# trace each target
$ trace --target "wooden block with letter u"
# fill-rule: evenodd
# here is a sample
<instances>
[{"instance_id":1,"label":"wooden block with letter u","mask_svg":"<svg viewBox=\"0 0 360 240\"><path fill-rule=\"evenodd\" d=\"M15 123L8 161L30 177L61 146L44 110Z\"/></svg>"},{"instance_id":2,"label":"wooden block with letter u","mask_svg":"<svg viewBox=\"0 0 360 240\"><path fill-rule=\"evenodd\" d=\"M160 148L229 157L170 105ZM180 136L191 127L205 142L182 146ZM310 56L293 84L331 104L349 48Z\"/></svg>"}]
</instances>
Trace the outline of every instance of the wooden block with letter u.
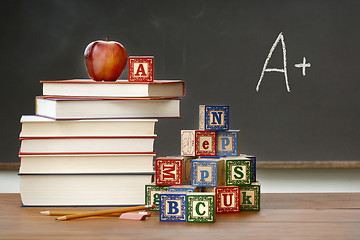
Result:
<instances>
[{"instance_id":1,"label":"wooden block with letter u","mask_svg":"<svg viewBox=\"0 0 360 240\"><path fill-rule=\"evenodd\" d=\"M154 82L153 71L154 58L153 56L145 57L136 57L132 56L128 58L128 78L129 82Z\"/></svg>"},{"instance_id":2,"label":"wooden block with letter u","mask_svg":"<svg viewBox=\"0 0 360 240\"><path fill-rule=\"evenodd\" d=\"M220 186L215 188L216 200L216 213L236 213L240 212L240 187L238 186Z\"/></svg>"}]
</instances>

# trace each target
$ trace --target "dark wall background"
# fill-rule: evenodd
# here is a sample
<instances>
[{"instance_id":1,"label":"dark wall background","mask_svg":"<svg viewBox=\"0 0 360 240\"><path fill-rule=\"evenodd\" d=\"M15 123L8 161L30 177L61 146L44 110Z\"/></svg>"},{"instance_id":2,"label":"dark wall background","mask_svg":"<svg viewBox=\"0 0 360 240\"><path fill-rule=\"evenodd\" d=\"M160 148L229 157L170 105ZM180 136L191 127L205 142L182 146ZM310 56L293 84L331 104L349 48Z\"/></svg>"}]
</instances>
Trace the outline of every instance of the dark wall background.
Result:
<instances>
[{"instance_id":1,"label":"dark wall background","mask_svg":"<svg viewBox=\"0 0 360 240\"><path fill-rule=\"evenodd\" d=\"M230 105L230 128L241 130L241 153L256 154L260 161L281 160L360 160L359 90L360 86L360 1L301 1L297 0L271 1L153 1L38 1L3 1L1 8L1 103L2 107L1 128L1 162L16 162L19 145L18 137L21 127L19 122L21 115L34 114L34 97L42 93L40 80L53 80L79 78L88 78L83 59L83 52L88 43L106 37L121 42L127 49L129 55L153 55L155 59L155 79L183 79L187 84L187 95L182 102L182 119L161 119L157 125L158 138L155 145L158 155L180 154L180 129L197 129L198 104L221 104ZM266 73L259 92L255 91L266 57L280 31L284 34L287 52L288 74L291 93L286 91L284 77L281 73ZM271 67L282 68L281 45L278 45L270 62ZM313 65L306 70L306 76L302 76L301 71L293 65L301 62L304 56ZM126 70L120 78L127 78Z\"/></svg>"}]
</instances>

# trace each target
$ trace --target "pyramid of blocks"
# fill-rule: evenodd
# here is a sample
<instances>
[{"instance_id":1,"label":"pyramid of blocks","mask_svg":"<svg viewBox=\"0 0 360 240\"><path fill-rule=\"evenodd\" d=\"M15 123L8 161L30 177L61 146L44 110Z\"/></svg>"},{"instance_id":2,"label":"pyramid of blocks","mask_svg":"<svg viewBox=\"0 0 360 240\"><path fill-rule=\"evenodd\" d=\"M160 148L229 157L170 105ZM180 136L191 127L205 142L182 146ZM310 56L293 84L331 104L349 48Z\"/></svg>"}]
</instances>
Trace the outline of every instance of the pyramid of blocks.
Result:
<instances>
[{"instance_id":1,"label":"pyramid of blocks","mask_svg":"<svg viewBox=\"0 0 360 240\"><path fill-rule=\"evenodd\" d=\"M145 186L146 204L154 204L159 212L160 221L210 222L215 222L215 214L232 213L238 213L242 211L260 211L260 184L256 179L256 157L252 155L240 154L240 130L229 130L229 106L199 105L199 130L181 130L181 155L177 156L158 157L155 161L155 182Z\"/></svg>"}]
</instances>

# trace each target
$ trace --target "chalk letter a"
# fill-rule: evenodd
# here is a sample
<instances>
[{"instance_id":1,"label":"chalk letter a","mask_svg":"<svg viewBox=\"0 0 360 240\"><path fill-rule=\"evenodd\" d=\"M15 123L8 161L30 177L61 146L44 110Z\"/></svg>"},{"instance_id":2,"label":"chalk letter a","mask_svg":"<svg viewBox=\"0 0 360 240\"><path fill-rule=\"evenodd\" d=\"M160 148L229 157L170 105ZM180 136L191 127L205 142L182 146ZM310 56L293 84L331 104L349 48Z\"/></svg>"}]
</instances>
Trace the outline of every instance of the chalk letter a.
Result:
<instances>
[{"instance_id":1,"label":"chalk letter a","mask_svg":"<svg viewBox=\"0 0 360 240\"><path fill-rule=\"evenodd\" d=\"M269 53L265 61L263 69L259 80L256 89L256 91L259 91L259 88L264 76L265 72L279 72L284 73L285 80L286 84L287 91L290 92L290 91L287 74L286 55L286 51L283 33L281 32L278 36L271 48ZM283 65L284 65L283 69L271 68L267 68L268 63L272 55L272 54L280 40L281 40L283 55Z\"/></svg>"}]
</instances>

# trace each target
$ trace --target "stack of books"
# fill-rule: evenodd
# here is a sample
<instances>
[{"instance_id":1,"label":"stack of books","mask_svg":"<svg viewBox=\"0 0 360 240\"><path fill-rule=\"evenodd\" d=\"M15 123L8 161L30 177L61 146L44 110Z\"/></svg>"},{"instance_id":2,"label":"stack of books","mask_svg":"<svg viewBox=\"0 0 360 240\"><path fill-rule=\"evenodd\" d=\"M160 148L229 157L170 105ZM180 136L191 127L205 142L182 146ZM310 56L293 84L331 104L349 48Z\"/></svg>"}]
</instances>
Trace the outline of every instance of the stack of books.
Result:
<instances>
[{"instance_id":1,"label":"stack of books","mask_svg":"<svg viewBox=\"0 0 360 240\"><path fill-rule=\"evenodd\" d=\"M49 81L40 81L43 85L43 96L36 97L36 115L30 116L21 116L22 129L20 135L21 145L19 154L21 159L20 174L20 191L23 206L127 206L144 204L145 195L143 191L145 184L152 181L154 174L153 159L156 154L154 150L154 142L157 136L155 132L155 124L159 118L167 117L173 118L180 117L180 102L185 93L184 82L179 80L156 80L152 82L129 82L125 80L119 80L112 82L99 82L79 79L75 80Z\"/></svg>"}]
</instances>

